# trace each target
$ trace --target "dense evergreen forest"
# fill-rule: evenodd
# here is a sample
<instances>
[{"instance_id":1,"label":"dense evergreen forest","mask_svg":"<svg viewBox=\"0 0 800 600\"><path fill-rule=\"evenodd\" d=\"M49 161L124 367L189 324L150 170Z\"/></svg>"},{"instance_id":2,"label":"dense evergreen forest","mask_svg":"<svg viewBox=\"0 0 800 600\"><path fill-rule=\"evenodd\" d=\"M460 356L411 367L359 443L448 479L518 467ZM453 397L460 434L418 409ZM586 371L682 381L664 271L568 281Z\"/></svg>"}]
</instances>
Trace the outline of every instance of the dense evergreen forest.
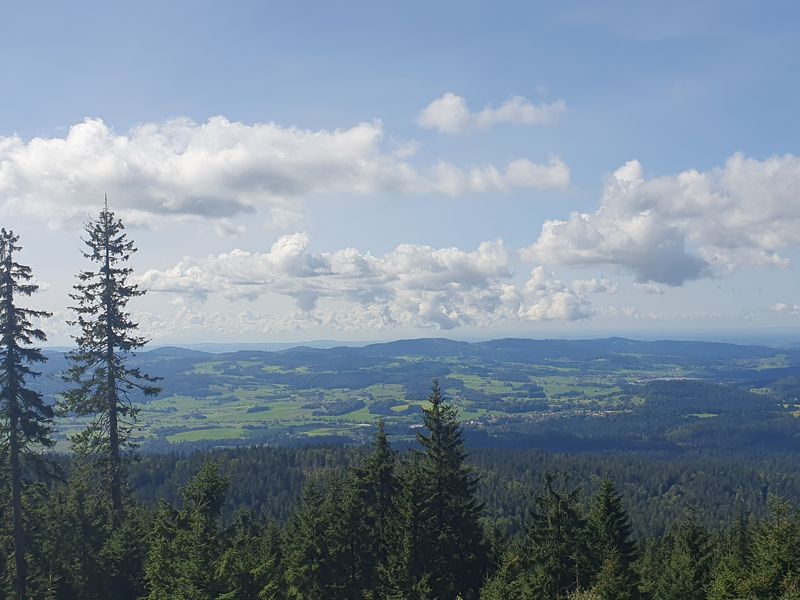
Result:
<instances>
[{"instance_id":1,"label":"dense evergreen forest","mask_svg":"<svg viewBox=\"0 0 800 600\"><path fill-rule=\"evenodd\" d=\"M36 322L48 313L19 305L38 290L30 268L17 262L19 238L4 228L0 233L0 420L3 434L0 515L0 589L3 598L30 599L273 600L307 599L490 600L501 599L800 599L800 515L791 503L800 501L792 455L735 456L634 454L556 455L528 450L478 450L469 455L458 412L434 379L413 446L398 450L380 422L369 448L242 448L182 455L150 455L132 462L137 410L131 396L155 396L162 382L130 362L132 352L144 345L126 305L143 292L130 282L128 261L135 248L108 207L86 225L87 267L73 289L75 341L63 378L66 388L55 407L29 385L45 357L36 345L46 339ZM68 457L51 454L55 411L87 416L87 428L71 438L72 452Z\"/></svg>"}]
</instances>

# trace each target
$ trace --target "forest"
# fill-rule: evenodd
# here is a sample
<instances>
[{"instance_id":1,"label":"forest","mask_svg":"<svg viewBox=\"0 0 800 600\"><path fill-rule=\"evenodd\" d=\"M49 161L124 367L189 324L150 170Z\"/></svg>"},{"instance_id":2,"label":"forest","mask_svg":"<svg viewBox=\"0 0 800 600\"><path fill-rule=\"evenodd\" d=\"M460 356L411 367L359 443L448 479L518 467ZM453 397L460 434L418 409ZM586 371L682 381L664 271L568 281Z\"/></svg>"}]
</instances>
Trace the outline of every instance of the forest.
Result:
<instances>
[{"instance_id":1,"label":"forest","mask_svg":"<svg viewBox=\"0 0 800 600\"><path fill-rule=\"evenodd\" d=\"M3 432L0 577L3 598L184 600L327 599L489 600L500 599L800 599L800 487L795 477L792 428L786 412L777 417L786 442L764 454L740 455L703 451L675 453L647 444L635 453L551 454L539 450L483 448L471 444L458 409L437 379L417 383L429 387L413 439L392 439L379 411L367 445L288 448L242 447L190 453L136 453L136 430L140 398L155 398L168 383L132 360L148 340L138 334L127 303L143 293L131 280L130 257L136 250L119 219L106 207L86 227L84 256L89 266L79 273L72 294L75 336L55 404L33 385L46 357L38 346L47 338L37 324L49 313L22 305L38 290L31 268L18 262L19 237L4 228L0 234L0 418ZM653 439L666 419L681 420L687 407L673 401L677 397L721 417L720 439L735 429L722 407L741 420L757 420L762 411L776 411L772 396L710 384L663 380L636 391L647 407L640 415L640 425ZM82 417L83 429L70 434L68 454L53 451L56 417ZM612 435L633 436L635 423L623 414L611 429ZM795 402L793 382L788 379L774 393L785 394L784 404ZM540 401L543 389L527 383L524 393ZM332 411L322 403L311 410Z\"/></svg>"}]
</instances>

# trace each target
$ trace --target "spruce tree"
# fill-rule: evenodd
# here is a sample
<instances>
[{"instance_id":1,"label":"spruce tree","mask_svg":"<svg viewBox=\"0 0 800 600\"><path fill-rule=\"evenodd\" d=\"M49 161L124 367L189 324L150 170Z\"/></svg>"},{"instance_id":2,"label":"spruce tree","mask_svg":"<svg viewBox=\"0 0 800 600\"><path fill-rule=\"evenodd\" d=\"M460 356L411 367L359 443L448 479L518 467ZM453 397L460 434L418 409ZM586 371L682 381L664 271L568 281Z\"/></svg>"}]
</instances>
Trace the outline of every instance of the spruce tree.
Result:
<instances>
[{"instance_id":1,"label":"spruce tree","mask_svg":"<svg viewBox=\"0 0 800 600\"><path fill-rule=\"evenodd\" d=\"M420 465L427 502L429 520L426 524L428 531L426 566L430 576L430 587L433 598L450 600L460 594L466 599L477 597L485 570L486 556L480 519L482 508L476 498L477 478L467 464L462 429L457 417L457 408L446 402L438 381L434 378L429 398L430 408L424 409L423 421L426 433L418 433L418 441L424 450Z\"/></svg>"},{"instance_id":2,"label":"spruce tree","mask_svg":"<svg viewBox=\"0 0 800 600\"><path fill-rule=\"evenodd\" d=\"M631 582L631 575L628 568L625 564L618 549L613 547L603 561L597 576L594 591L601 600L633 600L636 596L636 588Z\"/></svg>"},{"instance_id":3,"label":"spruce tree","mask_svg":"<svg viewBox=\"0 0 800 600\"><path fill-rule=\"evenodd\" d=\"M611 480L606 479L602 483L598 491L593 498L589 512L587 522L592 554L593 570L598 574L605 568L606 572L613 566L618 579L627 585L627 597L635 597L637 586L637 580L633 567L637 557L636 547L632 535L632 528L629 517L622 503L622 499ZM613 565L604 565L613 554L614 560Z\"/></svg>"},{"instance_id":4,"label":"spruce tree","mask_svg":"<svg viewBox=\"0 0 800 600\"><path fill-rule=\"evenodd\" d=\"M588 585L590 558L586 542L585 523L580 507L580 488L569 489L566 476L562 477L560 482L551 474L545 474L545 493L534 496L533 505L523 539L523 579L527 580L532 591L530 597L561 598Z\"/></svg>"},{"instance_id":5,"label":"spruce tree","mask_svg":"<svg viewBox=\"0 0 800 600\"><path fill-rule=\"evenodd\" d=\"M294 512L287 526L287 569L288 597L297 600L308 598L340 598L351 581L352 565L344 565L351 552L350 540L341 526L343 521L349 521L351 507L345 491L345 485L339 476L326 478L316 477L306 480L300 505Z\"/></svg>"},{"instance_id":6,"label":"spruce tree","mask_svg":"<svg viewBox=\"0 0 800 600\"><path fill-rule=\"evenodd\" d=\"M20 248L17 235L3 228L0 232L0 416L8 460L8 476L11 492L12 533L15 569L14 575L15 593L18 600L24 600L26 596L27 565L26 560L26 538L23 509L23 485L27 459L36 459L36 451L52 446L52 429L53 409L44 402L41 394L27 387L30 380L38 375L31 366L46 360L41 351L33 344L47 340L44 332L33 324L34 319L50 316L47 312L19 307L17 301L20 296L30 296L39 289L34 282L31 267L16 262L16 255Z\"/></svg>"},{"instance_id":7,"label":"spruce tree","mask_svg":"<svg viewBox=\"0 0 800 600\"><path fill-rule=\"evenodd\" d=\"M705 600L710 581L711 572L712 548L708 533L699 523L695 511L690 511L672 532L668 541L668 553L664 562L661 566L661 572L653 595L656 600Z\"/></svg>"},{"instance_id":8,"label":"spruce tree","mask_svg":"<svg viewBox=\"0 0 800 600\"><path fill-rule=\"evenodd\" d=\"M362 467L354 469L354 482L356 489L357 530L355 534L355 552L359 567L362 589L374 591L378 597L386 597L389 587L389 560L393 546L399 542L398 504L400 485L395 472L397 465L397 453L392 449L385 432L383 420L380 420L371 451Z\"/></svg>"},{"instance_id":9,"label":"spruce tree","mask_svg":"<svg viewBox=\"0 0 800 600\"><path fill-rule=\"evenodd\" d=\"M713 578L710 585L708 596L708 600L725 600L746 596L751 574L749 568L751 549L751 535L748 515L740 507L732 528L721 537L721 545L722 554L713 570Z\"/></svg>"},{"instance_id":10,"label":"spruce tree","mask_svg":"<svg viewBox=\"0 0 800 600\"><path fill-rule=\"evenodd\" d=\"M797 575L800 567L800 521L788 502L772 496L769 500L769 513L753 536L751 554L747 571L749 575L746 579L746 589L752 596L760 598L777 598L789 579Z\"/></svg>"},{"instance_id":11,"label":"spruce tree","mask_svg":"<svg viewBox=\"0 0 800 600\"><path fill-rule=\"evenodd\" d=\"M96 268L80 271L71 297L75 304L72 309L77 318L69 324L79 327L79 332L75 337L76 349L67 355L71 365L64 376L72 387L64 393L63 409L82 415L94 415L93 419L85 431L73 439L76 451L99 458L106 474L106 483L112 506L113 522L118 523L123 511L123 466L124 454L137 413L132 396L135 391L149 397L160 391L153 383L158 379L142 373L139 369L128 366L128 360L133 352L143 346L147 340L136 333L138 327L126 310L130 300L145 293L128 280L133 272L127 262L136 249L125 233L123 223L108 208L107 203L97 219L86 223L84 242L89 250L82 253Z\"/></svg>"},{"instance_id":12,"label":"spruce tree","mask_svg":"<svg viewBox=\"0 0 800 600\"><path fill-rule=\"evenodd\" d=\"M218 463L207 460L183 490L184 507L179 511L164 501L161 505L151 532L149 550L145 568L145 575L149 592L148 600L186 600L215 599L226 592L224 578L218 570L225 543L225 533L221 526L221 516L230 479L221 473Z\"/></svg>"},{"instance_id":13,"label":"spruce tree","mask_svg":"<svg viewBox=\"0 0 800 600\"><path fill-rule=\"evenodd\" d=\"M393 543L388 562L388 597L392 600L421 600L430 596L430 575L427 559L429 550L428 543L431 534L430 527L430 513L424 475L421 467L422 455L418 452L412 452L410 456L403 462L399 472L400 485L397 502L398 539Z\"/></svg>"}]
</instances>

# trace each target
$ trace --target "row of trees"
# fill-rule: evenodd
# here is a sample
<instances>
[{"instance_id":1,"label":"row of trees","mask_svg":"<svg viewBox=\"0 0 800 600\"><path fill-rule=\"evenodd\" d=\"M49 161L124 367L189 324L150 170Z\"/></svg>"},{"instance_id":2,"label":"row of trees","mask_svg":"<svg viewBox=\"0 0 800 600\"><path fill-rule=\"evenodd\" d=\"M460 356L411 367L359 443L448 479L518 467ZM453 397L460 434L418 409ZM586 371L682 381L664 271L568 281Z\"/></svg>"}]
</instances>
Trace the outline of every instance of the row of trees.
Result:
<instances>
[{"instance_id":1,"label":"row of trees","mask_svg":"<svg viewBox=\"0 0 800 600\"><path fill-rule=\"evenodd\" d=\"M132 391L154 396L158 391L154 378L126 366L126 358L145 343L126 309L129 300L145 293L129 281L132 271L128 264L131 254L136 251L133 242L127 239L122 222L113 215L106 204L98 218L86 224L84 241L88 250L82 253L92 267L79 273L72 294L76 349L69 354L70 368L63 376L69 386L59 410L91 417L89 426L73 440L73 449L95 481L107 494L109 510L104 512L114 529L120 525L124 517L124 462L136 411L131 400ZM27 590L30 529L37 525L25 503L25 488L33 481L46 481L54 475L45 460L43 450L52 447L54 408L30 387L31 380L39 375L34 366L46 359L36 344L46 341L45 333L36 325L36 321L50 316L49 312L23 307L20 301L39 290L30 267L18 262L19 236L3 228L0 232L0 426L3 436L4 480L9 488L12 534L14 595L20 600L29 597Z\"/></svg>"}]
</instances>

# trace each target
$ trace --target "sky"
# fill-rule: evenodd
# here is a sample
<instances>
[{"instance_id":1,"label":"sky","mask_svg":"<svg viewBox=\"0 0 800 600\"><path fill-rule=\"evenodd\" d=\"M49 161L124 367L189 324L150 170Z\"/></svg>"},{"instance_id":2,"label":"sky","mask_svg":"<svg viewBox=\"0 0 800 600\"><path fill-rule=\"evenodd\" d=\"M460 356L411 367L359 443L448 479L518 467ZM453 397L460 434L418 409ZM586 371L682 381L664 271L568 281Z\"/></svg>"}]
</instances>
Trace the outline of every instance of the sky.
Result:
<instances>
[{"instance_id":1,"label":"sky","mask_svg":"<svg viewBox=\"0 0 800 600\"><path fill-rule=\"evenodd\" d=\"M102 208L104 194L140 250L132 258L135 282L148 292L131 304L132 314L153 343L379 340L427 336L456 338L628 336L739 339L775 336L800 339L800 120L796 111L800 94L800 5L793 1L589 2L302 2L32 2L0 2L0 221L20 235L23 261L31 266L42 289L29 303L54 313L42 323L52 345L70 344L69 293L79 270L89 266L81 256L82 226Z\"/></svg>"}]
</instances>

